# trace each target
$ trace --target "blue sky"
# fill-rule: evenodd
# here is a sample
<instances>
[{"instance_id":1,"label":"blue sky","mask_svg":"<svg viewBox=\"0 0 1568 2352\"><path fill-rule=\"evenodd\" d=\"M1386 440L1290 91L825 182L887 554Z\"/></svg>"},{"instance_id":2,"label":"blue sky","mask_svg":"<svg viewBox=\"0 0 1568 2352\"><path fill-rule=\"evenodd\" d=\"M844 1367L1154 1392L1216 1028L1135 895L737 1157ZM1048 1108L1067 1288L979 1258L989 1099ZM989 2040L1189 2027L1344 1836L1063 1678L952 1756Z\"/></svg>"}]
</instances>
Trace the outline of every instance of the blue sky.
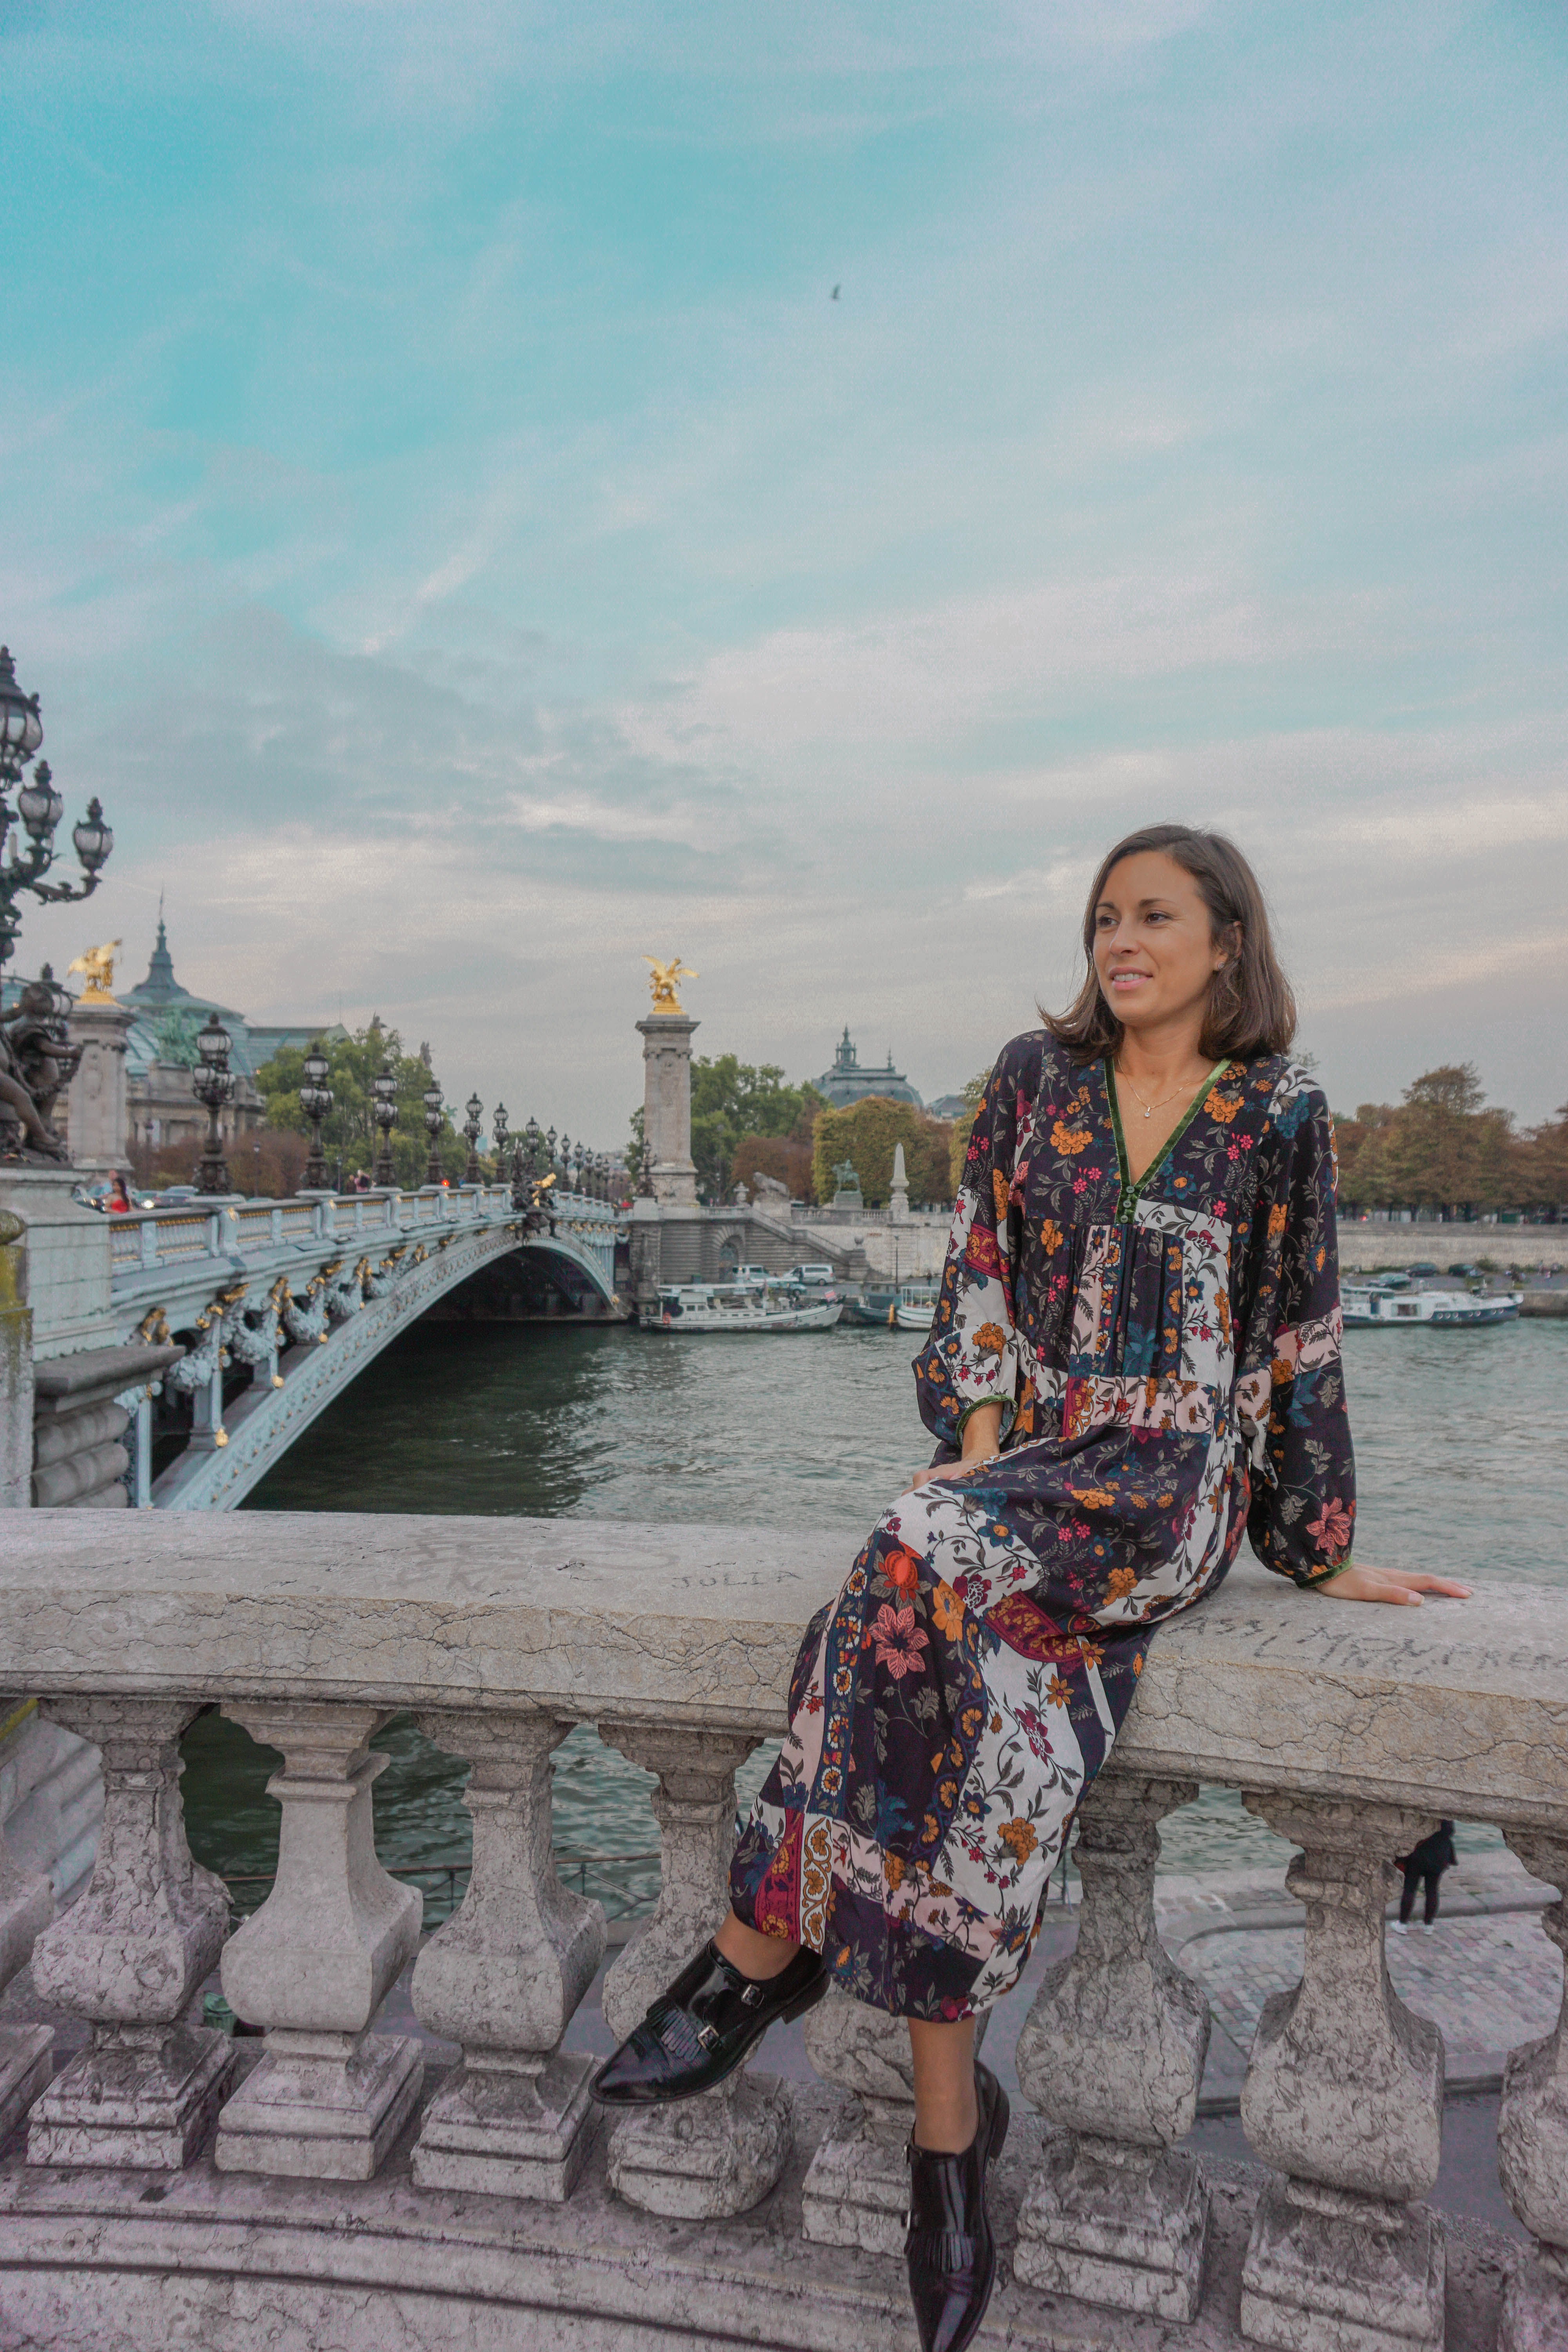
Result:
<instances>
[{"instance_id":1,"label":"blue sky","mask_svg":"<svg viewBox=\"0 0 1568 2352\"><path fill-rule=\"evenodd\" d=\"M1071 980L1081 898L1100 848L1161 815L1226 825L1258 859L1335 1105L1389 1096L1439 1058L1475 1057L1492 1096L1537 1118L1568 1096L1563 491L1568 485L1568 19L1557 5L1205 5L1205 0L538 6L361 0L83 6L12 0L1 17L7 324L0 376L0 630L44 700L48 750L69 807L100 792L120 843L94 905L28 921L25 961L120 934L139 974L163 885L181 976L261 1019L383 1013L432 1045L444 1082L608 1143L638 1095L644 950L697 965L698 1046L818 1072L843 1022L931 1095L957 1086Z\"/></svg>"}]
</instances>

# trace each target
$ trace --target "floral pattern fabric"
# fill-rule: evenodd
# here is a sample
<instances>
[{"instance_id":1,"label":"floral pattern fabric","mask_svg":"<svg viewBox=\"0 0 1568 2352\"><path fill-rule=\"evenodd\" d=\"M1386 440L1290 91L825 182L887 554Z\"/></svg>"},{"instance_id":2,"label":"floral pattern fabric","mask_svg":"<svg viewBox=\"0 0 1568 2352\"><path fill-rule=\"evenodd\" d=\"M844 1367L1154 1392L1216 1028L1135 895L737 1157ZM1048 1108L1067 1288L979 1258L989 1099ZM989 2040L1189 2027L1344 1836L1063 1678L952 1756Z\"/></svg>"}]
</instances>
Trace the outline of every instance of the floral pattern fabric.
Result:
<instances>
[{"instance_id":1,"label":"floral pattern fabric","mask_svg":"<svg viewBox=\"0 0 1568 2352\"><path fill-rule=\"evenodd\" d=\"M1348 1555L1354 1514L1353 1468L1341 1367L1331 1130L1323 1097L1284 1056L1223 1066L1142 1179L1130 1179L1109 1068L1079 1065L1037 1031L1015 1040L999 1057L975 1118L931 1338L914 1363L920 1408L943 1463L955 1460L966 1412L994 1399L1003 1405L1002 1455L986 1471L903 1495L874 1529L837 1598L809 1627L792 1680L789 1733L738 1844L730 1877L733 1908L750 1925L825 1951L835 1980L851 1995L896 2014L952 2020L984 2010L1011 1988L1026 1961L1077 1805L1111 1749L1158 1622L1215 1588L1247 1533L1266 1566L1301 1583Z\"/></svg>"}]
</instances>

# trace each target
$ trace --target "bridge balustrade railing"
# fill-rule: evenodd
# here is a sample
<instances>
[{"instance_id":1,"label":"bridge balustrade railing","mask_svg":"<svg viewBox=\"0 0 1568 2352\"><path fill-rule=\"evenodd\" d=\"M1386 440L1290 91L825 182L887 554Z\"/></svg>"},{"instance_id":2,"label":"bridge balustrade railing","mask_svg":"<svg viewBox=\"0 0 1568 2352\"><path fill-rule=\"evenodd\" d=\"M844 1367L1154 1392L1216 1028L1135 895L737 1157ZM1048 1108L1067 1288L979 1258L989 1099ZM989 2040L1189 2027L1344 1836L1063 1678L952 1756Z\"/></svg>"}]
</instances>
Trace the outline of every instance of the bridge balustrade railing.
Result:
<instances>
[{"instance_id":1,"label":"bridge balustrade railing","mask_svg":"<svg viewBox=\"0 0 1568 2352\"><path fill-rule=\"evenodd\" d=\"M415 2119L411 2193L467 2192L559 2202L571 2197L591 2150L590 2061L561 2042L606 1952L603 1911L559 1884L551 1856L552 1752L583 1721L652 1775L663 1872L658 1905L604 1979L603 2015L623 2035L724 1915L739 1765L782 1727L788 1667L811 1612L835 1590L856 1536L615 1524L289 1517L228 1523L221 1544L178 1518L83 1528L78 1514L29 1513L0 1569L0 1688L37 1693L48 1715L101 1748L108 1802L90 1888L51 1925L46 1891L12 1867L0 1889L0 1954L8 1977L30 1953L37 1994L91 2027L90 2042L50 2081L46 2027L4 2028L1 2125L26 2116L28 2165L180 2171L211 2140L219 2184L229 2175L367 2181ZM1210 2027L1207 1998L1161 1948L1152 1901L1162 1820L1207 1781L1226 1784L1297 1850L1286 1884L1306 1912L1302 1978L1264 2007L1240 2100L1241 2126L1268 2172L1241 2273L1240 2330L1250 2345L1442 2346L1445 2231L1425 2201L1438 2174L1444 2074L1442 2035L1393 1993L1383 1949L1391 1861L1445 1816L1497 1823L1533 1876L1568 1892L1568 1600L1521 1587L1489 1586L1462 1610L1345 1611L1243 1567L1203 1609L1161 1631L1112 1763L1079 1810L1078 1948L1047 1971L1017 2044L1019 2082L1048 2127L1023 2202L1014 2266L1019 2289L1178 2322L1196 2313L1214 2234L1204 2165L1180 2146L1194 2123ZM846 2097L805 2175L805 2235L898 2256L913 2090L902 2024L834 1990L806 2022L810 2062ZM752 2072L685 2108L627 2113L608 2136L607 2179L625 2203L655 2214L728 2216L754 2205L781 2176L794 2132L788 2086ZM1498 2133L1501 2185L1531 2241L1508 2283L1500 2345L1514 2352L1568 2339L1568 2032L1557 2028L1509 2058ZM279 1864L269 1897L232 1933L223 1885L192 1862L180 1822L178 1740L206 1703L281 1753ZM420 1948L420 1898L375 1858L371 1738L400 1707L469 1772L473 1871L454 1916ZM266 2035L260 2062L237 2084L235 2043L190 2021L192 1998L215 1966L232 2011ZM430 2098L421 2037L376 2026L385 1996L411 1962L414 2013L462 2056ZM811 1816L799 1867L815 1878L855 1867L847 1827ZM26 2239L16 2209L0 2207L0 2267ZM1554 1944L1568 1943L1562 1900L1542 1919Z\"/></svg>"}]
</instances>

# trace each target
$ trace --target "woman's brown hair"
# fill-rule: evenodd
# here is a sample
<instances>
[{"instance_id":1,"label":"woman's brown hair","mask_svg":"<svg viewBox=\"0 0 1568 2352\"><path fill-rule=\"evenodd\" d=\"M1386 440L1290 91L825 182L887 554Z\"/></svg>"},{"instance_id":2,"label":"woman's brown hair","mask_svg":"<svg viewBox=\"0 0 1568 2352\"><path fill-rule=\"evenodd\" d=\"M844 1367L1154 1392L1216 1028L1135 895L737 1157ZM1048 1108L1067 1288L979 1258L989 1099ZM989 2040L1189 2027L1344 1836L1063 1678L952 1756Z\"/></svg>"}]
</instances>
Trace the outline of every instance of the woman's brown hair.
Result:
<instances>
[{"instance_id":1,"label":"woman's brown hair","mask_svg":"<svg viewBox=\"0 0 1568 2352\"><path fill-rule=\"evenodd\" d=\"M1102 860L1089 892L1082 928L1087 974L1072 1004L1061 1014L1040 1013L1050 1036L1083 1061L1095 1059L1120 1047L1123 1028L1101 992L1094 961L1095 916L1111 871L1123 859L1148 851L1167 855L1193 877L1207 907L1215 945L1235 944L1235 950L1215 975L1199 1049L1205 1057L1247 1059L1286 1052L1294 1037L1297 1015L1293 993L1275 954L1265 900L1249 864L1234 844L1223 835L1178 824L1157 824L1142 828L1122 839Z\"/></svg>"}]
</instances>

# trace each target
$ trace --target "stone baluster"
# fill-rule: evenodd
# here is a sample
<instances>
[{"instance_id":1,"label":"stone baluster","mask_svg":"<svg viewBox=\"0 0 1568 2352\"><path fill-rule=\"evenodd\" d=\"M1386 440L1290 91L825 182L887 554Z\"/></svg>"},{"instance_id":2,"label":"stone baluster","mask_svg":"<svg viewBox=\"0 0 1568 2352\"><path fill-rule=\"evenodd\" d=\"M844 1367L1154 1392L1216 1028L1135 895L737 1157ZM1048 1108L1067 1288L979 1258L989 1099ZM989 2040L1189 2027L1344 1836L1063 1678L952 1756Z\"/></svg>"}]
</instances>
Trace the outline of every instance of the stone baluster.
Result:
<instances>
[{"instance_id":1,"label":"stone baluster","mask_svg":"<svg viewBox=\"0 0 1568 2352\"><path fill-rule=\"evenodd\" d=\"M851 2000L836 1988L805 2017L804 2033L807 2055L816 2074L853 2095L855 2102L839 2127L829 2129L814 2155L803 2185L803 2233L809 2241L889 2255L901 2255L906 2231L910 2179L907 2148L914 2120L912 2066L907 2021Z\"/></svg>"},{"instance_id":2,"label":"stone baluster","mask_svg":"<svg viewBox=\"0 0 1568 2352\"><path fill-rule=\"evenodd\" d=\"M1258 2205L1242 2273L1241 2330L1249 2343L1297 2352L1305 2345L1366 2352L1413 2352L1443 2345L1446 2266L1442 2228L1420 2199L1434 2186L1439 2168L1445 2053L1439 2029L1404 2006L1388 1979L1384 1920L1394 1859L1436 1826L1416 1812L1384 1805L1247 1793L1247 1807L1301 1849L1287 1871L1288 1890L1307 1906L1303 1976L1294 1990L1269 1995L1260 2015L1240 2100L1241 2124L1255 2152L1279 2172Z\"/></svg>"},{"instance_id":3,"label":"stone baluster","mask_svg":"<svg viewBox=\"0 0 1568 2352\"><path fill-rule=\"evenodd\" d=\"M54 1917L54 1895L47 1877L24 1869L16 1861L0 1828L0 1990L5 1986L30 1958L37 1937ZM52 2070L53 2033L46 2025L17 2024L0 2027L0 2139L4 2138L49 2080ZM0 1717L14 1722L17 1701L0 1696Z\"/></svg>"},{"instance_id":4,"label":"stone baluster","mask_svg":"<svg viewBox=\"0 0 1568 2352\"><path fill-rule=\"evenodd\" d=\"M1533 2252L1515 2266L1505 2290L1497 2352L1560 2352L1568 2342L1568 1988L1565 1984L1563 2004L1552 2033L1511 2051L1506 2064L1499 2126L1498 2157L1500 2182L1516 2214L1536 2240ZM1561 1899L1542 1915L1543 1929L1568 1958L1568 1837L1510 1830L1507 1842L1532 1875L1557 1888Z\"/></svg>"},{"instance_id":5,"label":"stone baluster","mask_svg":"<svg viewBox=\"0 0 1568 2352\"><path fill-rule=\"evenodd\" d=\"M642 2020L651 2001L714 1934L728 1910L728 1869L734 1844L735 1770L756 1743L754 1738L685 1729L613 1727L605 1733L627 1759L658 1775L651 1802L661 1833L661 1894L653 1917L629 1942L605 1981L603 2011L613 2033L622 2038ZM718 2217L748 2210L775 2186L793 2146L793 2118L787 2091L777 2079L743 2070L717 2090L679 2105L632 2111L616 2126L609 2147L610 2184L630 2203L650 2211L683 2218Z\"/></svg>"},{"instance_id":6,"label":"stone baluster","mask_svg":"<svg viewBox=\"0 0 1568 2352\"><path fill-rule=\"evenodd\" d=\"M1208 2214L1208 2192L1197 2162L1176 2147L1194 2123L1211 2028L1206 1996L1167 1956L1159 1940L1152 1902L1163 1816L1196 1798L1197 1784L1136 1778L1114 1772L1097 1781L1080 1807L1076 1856L1082 1887L1076 1949L1047 1970L1020 2036L1016 2063L1023 2093L1054 2126L1021 2210L1015 2270L1026 2284L1126 2311L1184 2322L1195 2317L1200 2301Z\"/></svg>"},{"instance_id":7,"label":"stone baluster","mask_svg":"<svg viewBox=\"0 0 1568 2352\"><path fill-rule=\"evenodd\" d=\"M179 1737L198 1710L193 1702L74 1696L46 1702L50 1717L101 1750L105 1805L93 1872L86 1894L36 1940L32 1958L34 1982L42 1999L93 2023L93 2038L34 2104L29 2119L28 2162L179 2169L190 2160L219 2108L236 2056L225 2034L186 2021L187 2006L219 1957L227 1927L227 1895L221 1880L194 1864L186 1843L179 1786Z\"/></svg>"},{"instance_id":8,"label":"stone baluster","mask_svg":"<svg viewBox=\"0 0 1568 2352\"><path fill-rule=\"evenodd\" d=\"M385 1994L418 1946L423 1901L416 1889L399 1885L378 1864L374 1847L372 1785L388 1760L366 1744L391 1710L368 1706L279 1701L230 1705L224 1710L258 1741L283 1750L284 1766L267 1784L282 1807L278 1873L271 1895L226 1946L222 1967L223 1991L238 2018L267 2029L265 2055L224 2111L215 2154L219 2168L322 2179L366 2179L374 2176L414 2109L423 2078L423 2056L414 2037L372 2035L368 2029Z\"/></svg>"},{"instance_id":9,"label":"stone baluster","mask_svg":"<svg viewBox=\"0 0 1568 2352\"><path fill-rule=\"evenodd\" d=\"M440 1747L473 1764L464 1800L473 1822L472 1868L467 1895L454 1916L426 1944L415 1967L411 1994L424 2025L461 2043L464 2061L428 2108L411 2160L417 2187L485 2191L561 2202L569 2195L586 2158L592 2137L587 2083L597 2061L559 2051L560 2038L598 1969L607 1942L604 1910L560 1887L552 1857L552 1754L570 1727L545 1716L420 1711L419 1727Z\"/></svg>"}]
</instances>

